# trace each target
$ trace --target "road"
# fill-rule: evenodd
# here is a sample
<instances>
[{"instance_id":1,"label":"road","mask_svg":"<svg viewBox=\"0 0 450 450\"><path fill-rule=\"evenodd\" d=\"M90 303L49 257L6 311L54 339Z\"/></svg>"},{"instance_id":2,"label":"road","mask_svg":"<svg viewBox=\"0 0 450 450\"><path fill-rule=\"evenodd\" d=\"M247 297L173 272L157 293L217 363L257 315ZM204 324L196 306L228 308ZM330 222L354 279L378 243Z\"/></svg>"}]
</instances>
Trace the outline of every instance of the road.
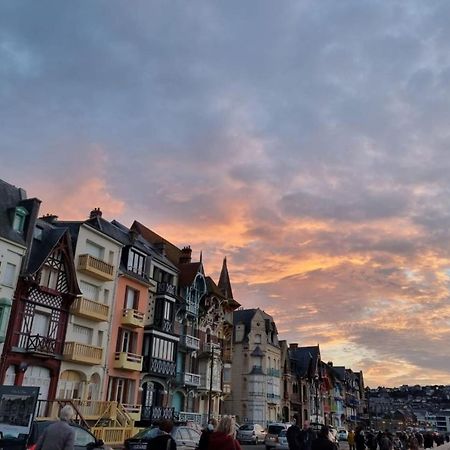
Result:
<instances>
[{"instance_id":1,"label":"road","mask_svg":"<svg viewBox=\"0 0 450 450\"><path fill-rule=\"evenodd\" d=\"M265 446L263 445L241 445L242 449L243 450L265 450ZM342 441L340 442L339 443L339 450L348 450L349 448L348 444L346 441Z\"/></svg>"}]
</instances>

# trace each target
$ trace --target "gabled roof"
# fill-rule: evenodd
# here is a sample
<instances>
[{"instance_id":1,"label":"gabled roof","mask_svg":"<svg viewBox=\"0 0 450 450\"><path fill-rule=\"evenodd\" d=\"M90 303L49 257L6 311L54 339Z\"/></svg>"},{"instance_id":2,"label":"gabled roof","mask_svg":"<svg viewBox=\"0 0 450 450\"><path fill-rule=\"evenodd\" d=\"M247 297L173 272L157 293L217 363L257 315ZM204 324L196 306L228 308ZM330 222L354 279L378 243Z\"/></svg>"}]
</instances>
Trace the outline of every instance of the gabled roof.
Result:
<instances>
[{"instance_id":1,"label":"gabled roof","mask_svg":"<svg viewBox=\"0 0 450 450\"><path fill-rule=\"evenodd\" d=\"M213 294L216 296L222 298L220 299L224 299L223 293L221 291L215 283L211 277L207 276L208 277L205 277L207 288L208 294Z\"/></svg>"},{"instance_id":2,"label":"gabled roof","mask_svg":"<svg viewBox=\"0 0 450 450\"><path fill-rule=\"evenodd\" d=\"M262 357L265 355L265 354L260 347L261 346L256 346L254 350L252 351L251 356Z\"/></svg>"},{"instance_id":3,"label":"gabled roof","mask_svg":"<svg viewBox=\"0 0 450 450\"><path fill-rule=\"evenodd\" d=\"M71 242L71 236L68 228L57 227L39 218L35 224L43 230L40 239L33 239L27 266L23 271L23 275L27 276L31 276L37 273L41 268L47 259L53 252L56 246L62 241L67 249L67 258L65 262L66 273L68 277L68 281L69 293L73 295L80 295L81 293L78 285Z\"/></svg>"},{"instance_id":4,"label":"gabled roof","mask_svg":"<svg viewBox=\"0 0 450 450\"><path fill-rule=\"evenodd\" d=\"M227 298L233 299L233 295L232 291L231 284L227 267L227 263L226 256L223 261L223 263L219 279L218 286L221 291L222 291L223 295Z\"/></svg>"},{"instance_id":5,"label":"gabled roof","mask_svg":"<svg viewBox=\"0 0 450 450\"><path fill-rule=\"evenodd\" d=\"M296 349L291 348L288 350L289 354L289 357L292 362L292 366L298 376L303 377L312 377L316 372L320 358L320 350L318 345L316 346L302 347L294 348Z\"/></svg>"},{"instance_id":6,"label":"gabled roof","mask_svg":"<svg viewBox=\"0 0 450 450\"><path fill-rule=\"evenodd\" d=\"M193 283L198 272L202 272L202 262L194 262L192 263L186 263L178 265L180 271L179 278L179 286L191 286Z\"/></svg>"},{"instance_id":7,"label":"gabled roof","mask_svg":"<svg viewBox=\"0 0 450 450\"><path fill-rule=\"evenodd\" d=\"M247 336L250 331L251 327L251 322L255 314L258 309L243 309L241 310L237 310L233 312L233 323L234 327L240 323L244 324L245 328L245 335Z\"/></svg>"},{"instance_id":8,"label":"gabled roof","mask_svg":"<svg viewBox=\"0 0 450 450\"><path fill-rule=\"evenodd\" d=\"M139 222L138 221L134 221L131 227L132 230L136 230L147 241L152 244L164 244L166 254L168 258L173 264L178 265L180 258L181 254L181 250L173 244L162 237Z\"/></svg>"}]
</instances>

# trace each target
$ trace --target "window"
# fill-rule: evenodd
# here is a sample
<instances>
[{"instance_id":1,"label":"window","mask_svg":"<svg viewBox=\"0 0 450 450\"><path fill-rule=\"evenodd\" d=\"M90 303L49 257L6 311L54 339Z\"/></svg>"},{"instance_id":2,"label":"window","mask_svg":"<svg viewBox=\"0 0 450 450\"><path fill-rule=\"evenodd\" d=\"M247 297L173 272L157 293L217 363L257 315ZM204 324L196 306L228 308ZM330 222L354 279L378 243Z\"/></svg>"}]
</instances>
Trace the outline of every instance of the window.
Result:
<instances>
[{"instance_id":1,"label":"window","mask_svg":"<svg viewBox=\"0 0 450 450\"><path fill-rule=\"evenodd\" d=\"M36 239L40 241L42 240L43 230L41 227L37 226L36 226L33 231L33 235L34 239Z\"/></svg>"},{"instance_id":2,"label":"window","mask_svg":"<svg viewBox=\"0 0 450 450\"><path fill-rule=\"evenodd\" d=\"M93 257L98 259L103 260L104 252L104 248L88 240L86 242L86 252Z\"/></svg>"},{"instance_id":3,"label":"window","mask_svg":"<svg viewBox=\"0 0 450 450\"><path fill-rule=\"evenodd\" d=\"M169 361L173 361L174 349L174 343L169 341L168 341L155 337L153 343L152 353L152 357Z\"/></svg>"},{"instance_id":4,"label":"window","mask_svg":"<svg viewBox=\"0 0 450 450\"><path fill-rule=\"evenodd\" d=\"M129 251L128 259L128 263L127 267L129 271L131 271L140 275L143 275L145 270L145 256L133 250Z\"/></svg>"},{"instance_id":5,"label":"window","mask_svg":"<svg viewBox=\"0 0 450 450\"><path fill-rule=\"evenodd\" d=\"M40 285L44 287L47 287L54 290L57 290L58 272L57 270L52 267L48 266L44 266L42 269L41 274Z\"/></svg>"},{"instance_id":6,"label":"window","mask_svg":"<svg viewBox=\"0 0 450 450\"><path fill-rule=\"evenodd\" d=\"M35 312L31 328L31 335L48 336L50 320L50 315L49 315L42 313Z\"/></svg>"},{"instance_id":7,"label":"window","mask_svg":"<svg viewBox=\"0 0 450 450\"><path fill-rule=\"evenodd\" d=\"M25 222L26 216L28 215L28 211L25 208L21 207L16 207L15 209L13 223L13 229L19 233L23 233Z\"/></svg>"},{"instance_id":8,"label":"window","mask_svg":"<svg viewBox=\"0 0 450 450\"><path fill-rule=\"evenodd\" d=\"M109 304L109 297L110 291L108 289L104 289L103 296L103 303L105 304Z\"/></svg>"},{"instance_id":9,"label":"window","mask_svg":"<svg viewBox=\"0 0 450 450\"><path fill-rule=\"evenodd\" d=\"M103 347L103 339L104 331L100 331L102 330L98 331L97 346L99 347Z\"/></svg>"},{"instance_id":10,"label":"window","mask_svg":"<svg viewBox=\"0 0 450 450\"><path fill-rule=\"evenodd\" d=\"M136 309L137 311L138 307L139 291L136 290L128 286L126 288L126 293L124 305L124 309Z\"/></svg>"},{"instance_id":11,"label":"window","mask_svg":"<svg viewBox=\"0 0 450 450\"><path fill-rule=\"evenodd\" d=\"M14 287L15 276L16 272L16 265L8 262L9 263L6 263L4 275L2 284L9 287Z\"/></svg>"},{"instance_id":12,"label":"window","mask_svg":"<svg viewBox=\"0 0 450 450\"><path fill-rule=\"evenodd\" d=\"M75 336L75 341L79 343L88 345L92 345L92 340L93 330L90 328L75 324L73 326L73 332Z\"/></svg>"},{"instance_id":13,"label":"window","mask_svg":"<svg viewBox=\"0 0 450 450\"><path fill-rule=\"evenodd\" d=\"M94 301L98 301L99 297L100 289L99 287L95 285L82 280L79 283L80 288L82 292L84 298Z\"/></svg>"},{"instance_id":14,"label":"window","mask_svg":"<svg viewBox=\"0 0 450 450\"><path fill-rule=\"evenodd\" d=\"M133 353L135 352L135 345L137 336L134 332L120 328L119 333L118 339L116 347L116 351L120 352Z\"/></svg>"},{"instance_id":15,"label":"window","mask_svg":"<svg viewBox=\"0 0 450 450\"><path fill-rule=\"evenodd\" d=\"M170 321L171 319L171 313L172 305L170 302L166 301L164 305L164 319Z\"/></svg>"},{"instance_id":16,"label":"window","mask_svg":"<svg viewBox=\"0 0 450 450\"><path fill-rule=\"evenodd\" d=\"M261 344L261 334L256 334L255 337L255 343L257 344Z\"/></svg>"}]
</instances>

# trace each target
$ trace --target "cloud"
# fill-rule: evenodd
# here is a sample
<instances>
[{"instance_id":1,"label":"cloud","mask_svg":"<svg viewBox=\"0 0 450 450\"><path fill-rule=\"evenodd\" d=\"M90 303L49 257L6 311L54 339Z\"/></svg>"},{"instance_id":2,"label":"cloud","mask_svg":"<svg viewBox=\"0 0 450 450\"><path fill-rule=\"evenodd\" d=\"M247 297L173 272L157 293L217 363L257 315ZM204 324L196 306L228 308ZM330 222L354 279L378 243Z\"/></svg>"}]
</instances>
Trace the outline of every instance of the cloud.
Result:
<instances>
[{"instance_id":1,"label":"cloud","mask_svg":"<svg viewBox=\"0 0 450 450\"><path fill-rule=\"evenodd\" d=\"M132 6L116 1L66 3L14 1L0 5L0 100L5 107L0 110L0 176L43 200L42 210L70 220L86 217L92 207L100 207L106 217L130 224L135 218L177 244L189 244L203 255L207 271L217 279L223 257L227 255L236 297L246 307L260 306L275 315L281 337L307 344L320 343L326 359L363 369L370 385L448 379L448 370L442 364L442 343L448 340L448 276L450 268L449 157L449 5L442 3L346 1L233 2L218 4L195 1L170 7L164 2L135 1Z\"/></svg>"}]
</instances>

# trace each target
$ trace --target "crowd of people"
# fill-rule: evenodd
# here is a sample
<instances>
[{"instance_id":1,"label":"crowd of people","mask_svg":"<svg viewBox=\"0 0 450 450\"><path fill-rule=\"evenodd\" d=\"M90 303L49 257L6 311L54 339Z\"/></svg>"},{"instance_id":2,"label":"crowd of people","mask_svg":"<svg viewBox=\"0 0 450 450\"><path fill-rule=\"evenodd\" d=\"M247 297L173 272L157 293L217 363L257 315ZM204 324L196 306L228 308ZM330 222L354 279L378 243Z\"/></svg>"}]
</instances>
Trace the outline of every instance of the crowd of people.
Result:
<instances>
[{"instance_id":1,"label":"crowd of people","mask_svg":"<svg viewBox=\"0 0 450 450\"><path fill-rule=\"evenodd\" d=\"M416 431L407 432L403 431L392 432L386 431L363 430L362 427L357 427L354 432L349 430L348 441L350 450L365 450L418 450L419 448L430 449L435 446L439 446L449 441L449 436L444 437L444 435L439 433L434 433L430 431L423 433Z\"/></svg>"}]
</instances>

